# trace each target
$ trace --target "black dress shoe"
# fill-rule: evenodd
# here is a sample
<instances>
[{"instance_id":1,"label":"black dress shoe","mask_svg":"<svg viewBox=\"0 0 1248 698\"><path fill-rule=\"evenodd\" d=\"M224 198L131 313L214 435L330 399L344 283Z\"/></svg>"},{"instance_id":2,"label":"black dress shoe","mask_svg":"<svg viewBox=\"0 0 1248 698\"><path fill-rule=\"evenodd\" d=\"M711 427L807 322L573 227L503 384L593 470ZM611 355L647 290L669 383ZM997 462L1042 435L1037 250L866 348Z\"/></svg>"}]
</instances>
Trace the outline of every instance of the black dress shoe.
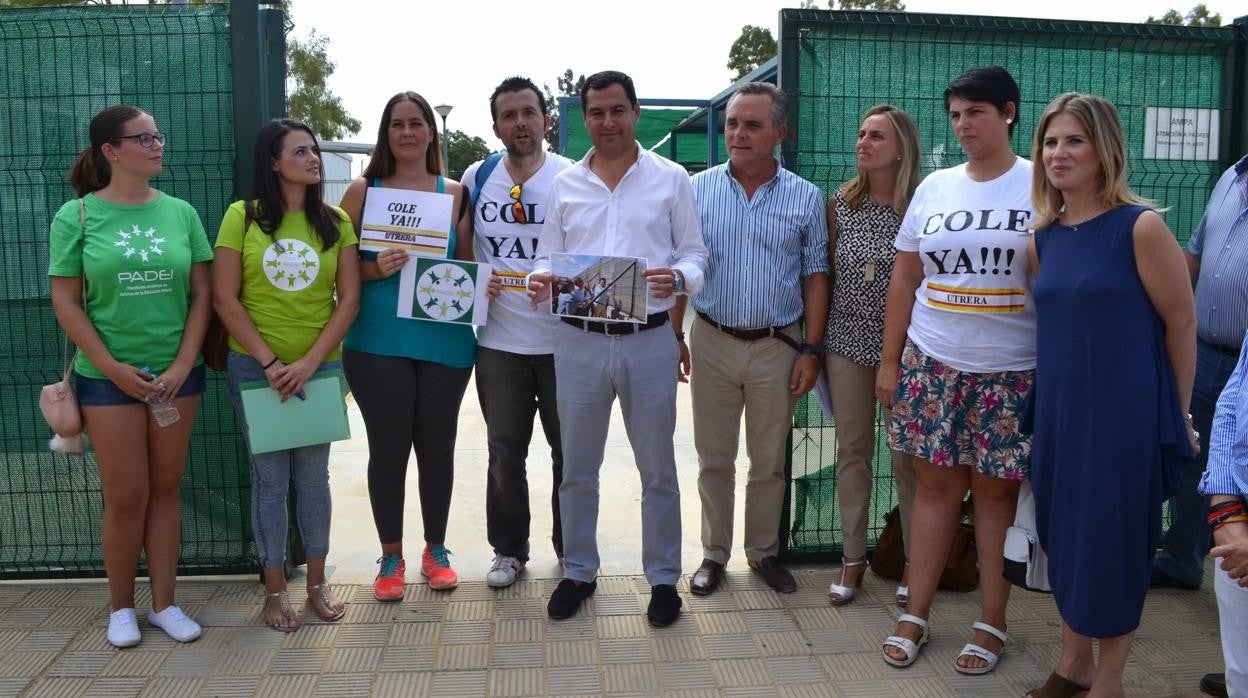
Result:
<instances>
[{"instance_id":1,"label":"black dress shoe","mask_svg":"<svg viewBox=\"0 0 1248 698\"><path fill-rule=\"evenodd\" d=\"M1227 698L1228 695L1224 673L1211 673L1203 676L1199 685L1201 691L1206 694L1215 698Z\"/></svg>"},{"instance_id":2,"label":"black dress shoe","mask_svg":"<svg viewBox=\"0 0 1248 698\"><path fill-rule=\"evenodd\" d=\"M717 589L724 576L725 566L711 559L704 559L698 569L691 578L690 585L690 590L693 594L701 596L708 595Z\"/></svg>"},{"instance_id":3,"label":"black dress shoe","mask_svg":"<svg viewBox=\"0 0 1248 698\"><path fill-rule=\"evenodd\" d=\"M647 617L651 625L655 627L666 627L678 618L682 602L674 586L670 585L654 585L652 589L652 594L647 611Z\"/></svg>"},{"instance_id":4,"label":"black dress shoe","mask_svg":"<svg viewBox=\"0 0 1248 698\"><path fill-rule=\"evenodd\" d=\"M564 619L574 616L582 601L593 595L596 589L596 581L579 583L573 580L565 578L559 584L549 600L547 608L549 617L553 619Z\"/></svg>"},{"instance_id":5,"label":"black dress shoe","mask_svg":"<svg viewBox=\"0 0 1248 698\"><path fill-rule=\"evenodd\" d=\"M749 560L749 567L759 573L773 590L782 593L793 593L797 587L794 577L779 562L777 556L769 556L758 560Z\"/></svg>"},{"instance_id":6,"label":"black dress shoe","mask_svg":"<svg viewBox=\"0 0 1248 698\"><path fill-rule=\"evenodd\" d=\"M1154 589L1168 589L1199 590L1200 584L1192 585L1169 575L1156 568L1153 568L1150 580L1149 588Z\"/></svg>"}]
</instances>

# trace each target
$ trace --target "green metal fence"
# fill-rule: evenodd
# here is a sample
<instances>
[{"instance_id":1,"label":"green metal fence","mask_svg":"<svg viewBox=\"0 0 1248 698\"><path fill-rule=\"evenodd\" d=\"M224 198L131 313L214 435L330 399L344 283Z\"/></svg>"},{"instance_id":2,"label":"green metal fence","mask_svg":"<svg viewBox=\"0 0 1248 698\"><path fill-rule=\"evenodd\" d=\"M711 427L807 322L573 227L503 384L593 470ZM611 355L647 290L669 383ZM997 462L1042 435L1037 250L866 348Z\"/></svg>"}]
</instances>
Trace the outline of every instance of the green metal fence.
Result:
<instances>
[{"instance_id":1,"label":"green metal fence","mask_svg":"<svg viewBox=\"0 0 1248 698\"><path fill-rule=\"evenodd\" d=\"M780 14L780 85L791 95L790 136L783 149L787 166L829 193L854 173L856 132L864 110L884 101L908 110L920 127L924 173L963 162L964 156L949 127L942 96L947 83L968 68L990 64L1004 65L1019 83L1022 94L1019 121L1012 142L1015 151L1028 158L1036 121L1049 101L1062 92L1079 91L1102 95L1117 104L1128 138L1130 183L1136 191L1168 208L1164 218L1181 242L1186 242L1220 173L1245 149L1248 111L1244 106L1246 18L1220 29L882 12L783 10ZM836 554L841 544L835 480L835 425L824 417L815 401L807 396L798 405L792 430L790 512L786 557L798 558ZM1215 116L1220 131L1208 154L1196 148L1167 147L1149 136L1165 126L1152 124L1155 119ZM884 514L896 504L883 429L877 422L875 485L871 510L870 541L878 536Z\"/></svg>"},{"instance_id":2,"label":"green metal fence","mask_svg":"<svg viewBox=\"0 0 1248 698\"><path fill-rule=\"evenodd\" d=\"M255 133L254 119L240 129L236 101L255 108L256 77L244 85L236 77L239 68L253 76L259 74L260 49L239 57L239 49L262 44L256 32L260 16L254 2L195 6L81 7L0 10L0 196L0 269L0 520L0 578L103 575L98 528L102 517L99 480L93 454L84 458L52 454L46 446L50 433L36 406L39 388L62 373L62 335L50 309L48 277L48 224L59 205L75 196L65 176L74 158L85 145L89 119L109 104L132 103L151 113L168 138L164 170L154 186L195 206L212 238L226 206L234 197L236 178L247 176L236 165L236 133ZM224 377L209 370L209 385L194 429L183 488L182 573L250 571L256 567L249 517L250 486L249 463L225 389ZM238 26L250 26L252 35L239 39Z\"/></svg>"}]
</instances>

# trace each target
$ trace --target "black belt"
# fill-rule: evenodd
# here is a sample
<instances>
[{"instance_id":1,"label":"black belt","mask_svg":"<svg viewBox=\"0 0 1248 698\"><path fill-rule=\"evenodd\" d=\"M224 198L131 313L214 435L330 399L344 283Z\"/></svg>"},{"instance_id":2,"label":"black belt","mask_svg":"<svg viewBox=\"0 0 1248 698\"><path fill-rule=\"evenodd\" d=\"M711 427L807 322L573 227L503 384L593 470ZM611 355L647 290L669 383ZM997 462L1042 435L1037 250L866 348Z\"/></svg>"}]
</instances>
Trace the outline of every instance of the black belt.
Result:
<instances>
[{"instance_id":1,"label":"black belt","mask_svg":"<svg viewBox=\"0 0 1248 698\"><path fill-rule=\"evenodd\" d=\"M752 329L739 329L726 326L716 322L703 312L697 311L698 317L718 330L735 338L747 341L753 341L766 338L775 338L784 342L800 353L802 349L800 344L794 339L783 331L787 327L771 327Z\"/></svg>"},{"instance_id":2,"label":"black belt","mask_svg":"<svg viewBox=\"0 0 1248 698\"><path fill-rule=\"evenodd\" d=\"M1213 343L1202 339L1201 342L1225 356L1233 358L1238 358L1242 347L1231 347Z\"/></svg>"},{"instance_id":3,"label":"black belt","mask_svg":"<svg viewBox=\"0 0 1248 698\"><path fill-rule=\"evenodd\" d=\"M668 321L668 311L647 315L647 323L613 322L587 321L569 317L561 317L562 321L572 326L585 331L603 334L610 336L616 336L629 335L646 330L664 326Z\"/></svg>"}]
</instances>

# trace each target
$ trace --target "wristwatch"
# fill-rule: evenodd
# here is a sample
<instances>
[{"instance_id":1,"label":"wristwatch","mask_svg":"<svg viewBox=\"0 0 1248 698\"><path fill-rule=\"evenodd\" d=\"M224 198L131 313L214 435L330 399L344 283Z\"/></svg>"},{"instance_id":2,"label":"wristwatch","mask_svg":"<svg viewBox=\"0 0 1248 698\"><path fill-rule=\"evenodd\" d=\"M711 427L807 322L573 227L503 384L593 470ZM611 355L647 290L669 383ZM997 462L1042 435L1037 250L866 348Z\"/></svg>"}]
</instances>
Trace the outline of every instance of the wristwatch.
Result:
<instances>
[{"instance_id":1,"label":"wristwatch","mask_svg":"<svg viewBox=\"0 0 1248 698\"><path fill-rule=\"evenodd\" d=\"M685 280L682 272L678 269L673 269L674 278L673 285L673 293L677 294L683 292L685 287Z\"/></svg>"},{"instance_id":2,"label":"wristwatch","mask_svg":"<svg viewBox=\"0 0 1248 698\"><path fill-rule=\"evenodd\" d=\"M810 354L818 359L822 359L824 356L824 347L822 344L802 343L800 347L802 354Z\"/></svg>"}]
</instances>

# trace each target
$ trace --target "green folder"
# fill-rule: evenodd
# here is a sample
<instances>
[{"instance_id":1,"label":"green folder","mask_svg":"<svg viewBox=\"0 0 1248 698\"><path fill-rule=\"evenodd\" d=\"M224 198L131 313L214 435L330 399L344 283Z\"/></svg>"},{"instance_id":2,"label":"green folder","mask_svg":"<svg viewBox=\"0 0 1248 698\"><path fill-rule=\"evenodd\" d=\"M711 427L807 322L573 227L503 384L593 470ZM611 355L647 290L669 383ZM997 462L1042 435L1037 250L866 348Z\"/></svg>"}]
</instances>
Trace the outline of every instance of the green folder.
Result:
<instances>
[{"instance_id":1,"label":"green folder","mask_svg":"<svg viewBox=\"0 0 1248 698\"><path fill-rule=\"evenodd\" d=\"M282 403L278 392L272 389L267 381L246 382L240 385L240 392L252 455L346 439L350 438L341 370L316 373L304 385L305 400L293 397Z\"/></svg>"}]
</instances>

